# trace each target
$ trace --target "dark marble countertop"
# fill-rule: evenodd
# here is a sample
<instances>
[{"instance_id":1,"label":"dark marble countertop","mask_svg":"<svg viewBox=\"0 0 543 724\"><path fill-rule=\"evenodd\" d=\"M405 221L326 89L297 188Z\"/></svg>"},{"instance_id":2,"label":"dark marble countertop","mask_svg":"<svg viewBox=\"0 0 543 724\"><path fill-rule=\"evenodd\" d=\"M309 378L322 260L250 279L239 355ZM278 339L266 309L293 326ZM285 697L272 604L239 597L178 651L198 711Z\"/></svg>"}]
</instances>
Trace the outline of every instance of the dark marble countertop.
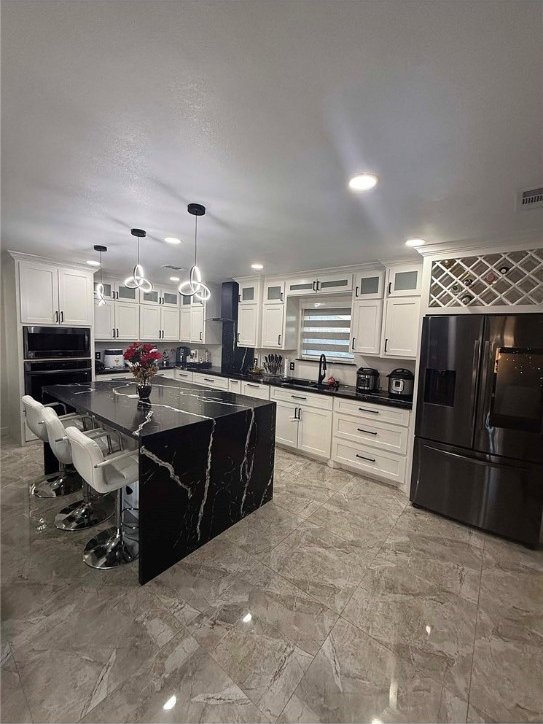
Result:
<instances>
[{"instance_id":1,"label":"dark marble countertop","mask_svg":"<svg viewBox=\"0 0 543 724\"><path fill-rule=\"evenodd\" d=\"M355 387L341 384L338 390L330 389L326 386L316 387L301 385L294 382L289 382L289 378L275 377L237 373L223 373L220 368L212 367L201 371L208 375L212 375L239 380L265 384L286 389L301 390L311 393L356 400L403 409L412 409L412 400L402 399L390 396L386 390L368 393L358 393ZM188 369L188 371L197 371Z\"/></svg>"},{"instance_id":2,"label":"dark marble countertop","mask_svg":"<svg viewBox=\"0 0 543 724\"><path fill-rule=\"evenodd\" d=\"M153 381L150 404L140 403L135 382L125 380L97 381L91 384L54 385L43 388L46 394L80 411L92 414L101 422L121 432L138 438L191 425L206 420L213 420L242 411L272 404L271 402L214 389L210 390L200 386L174 380L157 375Z\"/></svg>"}]
</instances>

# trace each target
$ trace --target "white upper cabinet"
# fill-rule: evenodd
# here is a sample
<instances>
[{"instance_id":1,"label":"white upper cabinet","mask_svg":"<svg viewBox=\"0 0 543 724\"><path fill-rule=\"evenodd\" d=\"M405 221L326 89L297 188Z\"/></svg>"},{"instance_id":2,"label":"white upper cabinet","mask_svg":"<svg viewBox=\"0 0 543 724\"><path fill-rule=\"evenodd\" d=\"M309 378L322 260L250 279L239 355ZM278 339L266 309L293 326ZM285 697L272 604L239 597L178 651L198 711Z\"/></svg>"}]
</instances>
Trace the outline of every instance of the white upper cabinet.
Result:
<instances>
[{"instance_id":1,"label":"white upper cabinet","mask_svg":"<svg viewBox=\"0 0 543 724\"><path fill-rule=\"evenodd\" d=\"M353 277L352 273L341 273L317 274L311 276L291 279L286 282L286 292L287 296L305 296L319 293L322 294L329 294L347 292L351 292L353 284Z\"/></svg>"},{"instance_id":2,"label":"white upper cabinet","mask_svg":"<svg viewBox=\"0 0 543 724\"><path fill-rule=\"evenodd\" d=\"M108 280L103 280L103 294L104 300L115 300L115 282ZM100 282L100 278L97 274L94 279L94 291L96 292L97 287Z\"/></svg>"},{"instance_id":3,"label":"white upper cabinet","mask_svg":"<svg viewBox=\"0 0 543 724\"><path fill-rule=\"evenodd\" d=\"M180 306L180 295L176 289L168 289L164 288L161 290L162 294L162 305L164 306L178 309Z\"/></svg>"},{"instance_id":4,"label":"white upper cabinet","mask_svg":"<svg viewBox=\"0 0 543 724\"><path fill-rule=\"evenodd\" d=\"M155 288L149 292L140 292L140 303L166 306L178 308L179 306L179 295L176 289L164 288Z\"/></svg>"},{"instance_id":5,"label":"white upper cabinet","mask_svg":"<svg viewBox=\"0 0 543 724\"><path fill-rule=\"evenodd\" d=\"M19 267L20 316L23 324L45 325L59 323L58 286L58 268L51 265L21 261Z\"/></svg>"},{"instance_id":6,"label":"white upper cabinet","mask_svg":"<svg viewBox=\"0 0 543 724\"><path fill-rule=\"evenodd\" d=\"M282 304L284 301L284 296L285 282L281 281L273 281L271 282L266 282L264 286L264 291L263 300L264 304Z\"/></svg>"},{"instance_id":7,"label":"white upper cabinet","mask_svg":"<svg viewBox=\"0 0 543 724\"><path fill-rule=\"evenodd\" d=\"M387 297L400 297L420 295L421 291L422 271L422 266L419 264L407 264L403 265L392 266L387 269Z\"/></svg>"},{"instance_id":8,"label":"white upper cabinet","mask_svg":"<svg viewBox=\"0 0 543 724\"><path fill-rule=\"evenodd\" d=\"M161 339L171 341L179 341L179 310L175 307L162 306L160 310L161 314Z\"/></svg>"},{"instance_id":9,"label":"white upper cabinet","mask_svg":"<svg viewBox=\"0 0 543 724\"><path fill-rule=\"evenodd\" d=\"M161 304L161 293L159 289L154 288L148 292L144 292L140 290L140 298L139 300L141 304L150 305L155 305L157 306Z\"/></svg>"},{"instance_id":10,"label":"white upper cabinet","mask_svg":"<svg viewBox=\"0 0 543 724\"><path fill-rule=\"evenodd\" d=\"M139 325L139 336L142 341L153 341L159 339L161 330L160 323L161 311L158 305L148 304L141 304L139 307L140 318Z\"/></svg>"},{"instance_id":11,"label":"white upper cabinet","mask_svg":"<svg viewBox=\"0 0 543 724\"><path fill-rule=\"evenodd\" d=\"M284 316L285 308L283 304L269 303L264 303L262 311L262 340L261 344L263 348L283 348L284 320Z\"/></svg>"},{"instance_id":12,"label":"white upper cabinet","mask_svg":"<svg viewBox=\"0 0 543 724\"><path fill-rule=\"evenodd\" d=\"M126 286L122 283L117 282L115 285L115 300L135 304L140 302L139 294L139 290L134 288L134 289Z\"/></svg>"},{"instance_id":13,"label":"white upper cabinet","mask_svg":"<svg viewBox=\"0 0 543 724\"><path fill-rule=\"evenodd\" d=\"M59 302L60 320L62 324L74 326L81 325L91 325L93 321L93 282L91 277L86 271L66 268L58 270L59 288Z\"/></svg>"},{"instance_id":14,"label":"white upper cabinet","mask_svg":"<svg viewBox=\"0 0 543 724\"><path fill-rule=\"evenodd\" d=\"M411 358L416 358L418 345L420 301L420 297L407 297L395 299L387 299L385 303L385 319L381 352L383 356L406 359Z\"/></svg>"},{"instance_id":15,"label":"white upper cabinet","mask_svg":"<svg viewBox=\"0 0 543 724\"><path fill-rule=\"evenodd\" d=\"M351 351L361 354L379 354L381 342L381 334L383 303L380 299L353 301L351 333Z\"/></svg>"},{"instance_id":16,"label":"white upper cabinet","mask_svg":"<svg viewBox=\"0 0 543 724\"><path fill-rule=\"evenodd\" d=\"M139 332L139 306L129 302L121 302L117 301L114 305L115 327L115 338L122 340L136 341L140 339Z\"/></svg>"},{"instance_id":17,"label":"white upper cabinet","mask_svg":"<svg viewBox=\"0 0 543 724\"><path fill-rule=\"evenodd\" d=\"M205 335L205 312L203 304L194 304L191 306L190 327L190 342L205 342L204 333Z\"/></svg>"},{"instance_id":18,"label":"white upper cabinet","mask_svg":"<svg viewBox=\"0 0 543 724\"><path fill-rule=\"evenodd\" d=\"M179 340L182 342L190 342L191 326L191 306L181 306L180 312L179 327Z\"/></svg>"},{"instance_id":19,"label":"white upper cabinet","mask_svg":"<svg viewBox=\"0 0 543 724\"><path fill-rule=\"evenodd\" d=\"M19 266L20 317L23 324L62 324L66 326L89 325L93 324L93 290L92 275L85 270L58 267L44 263L21 260Z\"/></svg>"},{"instance_id":20,"label":"white upper cabinet","mask_svg":"<svg viewBox=\"0 0 543 724\"><path fill-rule=\"evenodd\" d=\"M356 273L354 283L355 287L354 292L354 299L369 300L382 299L384 295L385 274L385 270L374 270L370 271L364 271Z\"/></svg>"},{"instance_id":21,"label":"white upper cabinet","mask_svg":"<svg viewBox=\"0 0 543 724\"><path fill-rule=\"evenodd\" d=\"M253 347L258 347L258 328L259 306L255 304L251 305L239 305L238 310L237 342L238 346Z\"/></svg>"},{"instance_id":22,"label":"white upper cabinet","mask_svg":"<svg viewBox=\"0 0 543 724\"><path fill-rule=\"evenodd\" d=\"M317 283L316 276L309 277L299 278L287 280L286 285L286 294L289 296L306 296L317 292Z\"/></svg>"},{"instance_id":23,"label":"white upper cabinet","mask_svg":"<svg viewBox=\"0 0 543 724\"><path fill-rule=\"evenodd\" d=\"M96 340L107 340L115 338L115 331L114 302L109 299L102 305L99 305L95 300L94 304L94 334Z\"/></svg>"},{"instance_id":24,"label":"white upper cabinet","mask_svg":"<svg viewBox=\"0 0 543 724\"><path fill-rule=\"evenodd\" d=\"M352 273L346 273L340 272L340 273L321 275L319 274L316 281L317 293L327 294L332 293L351 292L353 283L353 277Z\"/></svg>"},{"instance_id":25,"label":"white upper cabinet","mask_svg":"<svg viewBox=\"0 0 543 724\"><path fill-rule=\"evenodd\" d=\"M260 289L261 283L259 277L254 279L241 281L238 282L239 287L238 298L239 305L256 304L260 301Z\"/></svg>"}]
</instances>

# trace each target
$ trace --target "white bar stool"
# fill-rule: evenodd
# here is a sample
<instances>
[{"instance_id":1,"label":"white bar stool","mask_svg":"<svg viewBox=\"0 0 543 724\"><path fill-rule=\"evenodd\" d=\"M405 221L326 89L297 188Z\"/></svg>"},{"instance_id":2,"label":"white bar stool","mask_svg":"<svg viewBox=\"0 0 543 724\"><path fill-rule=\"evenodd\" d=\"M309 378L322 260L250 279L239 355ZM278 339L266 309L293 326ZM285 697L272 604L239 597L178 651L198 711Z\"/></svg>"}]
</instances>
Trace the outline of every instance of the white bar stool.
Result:
<instances>
[{"instance_id":1,"label":"white bar stool","mask_svg":"<svg viewBox=\"0 0 543 724\"><path fill-rule=\"evenodd\" d=\"M57 529L69 531L77 531L97 525L112 516L114 512L111 500L107 496L92 497L88 483L81 477L82 487L82 499L75 502L59 511L55 517L55 525ZM47 431L49 444L53 453L57 457L59 464L68 465L73 465L70 443L62 421L53 408L45 408L43 412L44 425ZM108 433L102 428L96 428L83 433L87 436L95 440L111 454L113 450L111 439Z\"/></svg>"},{"instance_id":2,"label":"white bar stool","mask_svg":"<svg viewBox=\"0 0 543 724\"><path fill-rule=\"evenodd\" d=\"M133 561L138 557L139 541L124 535L123 526L123 513L122 490L124 486L133 485L138 481L139 469L138 451L127 451L105 456L96 441L84 434L75 427L66 427L66 434L70 441L74 466L83 479L97 492L102 493L117 491L116 510L116 526L101 532L87 543L83 558L84 562L91 567L101 569L113 568Z\"/></svg>"},{"instance_id":3,"label":"white bar stool","mask_svg":"<svg viewBox=\"0 0 543 724\"><path fill-rule=\"evenodd\" d=\"M31 493L35 496L41 498L53 498L68 495L81 489L82 482L80 476L68 471L64 463L60 463L59 472L42 476L31 484ZM27 424L31 431L43 442L49 442L44 422L44 411L57 405L66 411L66 407L61 403L51 403L45 406L29 395L23 395L22 400ZM84 420L90 417L69 413L59 417L63 425L68 424L84 426Z\"/></svg>"}]
</instances>

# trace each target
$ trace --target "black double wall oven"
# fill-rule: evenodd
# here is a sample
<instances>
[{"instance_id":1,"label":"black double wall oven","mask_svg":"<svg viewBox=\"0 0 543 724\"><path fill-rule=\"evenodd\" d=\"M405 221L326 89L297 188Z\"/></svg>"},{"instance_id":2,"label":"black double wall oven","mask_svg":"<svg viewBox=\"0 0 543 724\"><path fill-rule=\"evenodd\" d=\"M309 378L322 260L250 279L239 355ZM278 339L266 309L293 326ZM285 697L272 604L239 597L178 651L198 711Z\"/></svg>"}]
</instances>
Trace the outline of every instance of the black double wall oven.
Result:
<instances>
[{"instance_id":1,"label":"black double wall oven","mask_svg":"<svg viewBox=\"0 0 543 724\"><path fill-rule=\"evenodd\" d=\"M44 386L57 384L89 383L92 379L91 340L91 328L50 327L24 326L23 330L24 366L24 375L25 393L42 402L49 402L43 392Z\"/></svg>"},{"instance_id":2,"label":"black double wall oven","mask_svg":"<svg viewBox=\"0 0 543 724\"><path fill-rule=\"evenodd\" d=\"M524 314L520 315L469 315L429 316L424 319L421 347L415 445L410 497L414 504L530 546L537 546L541 536L543 505L543 314Z\"/></svg>"}]
</instances>

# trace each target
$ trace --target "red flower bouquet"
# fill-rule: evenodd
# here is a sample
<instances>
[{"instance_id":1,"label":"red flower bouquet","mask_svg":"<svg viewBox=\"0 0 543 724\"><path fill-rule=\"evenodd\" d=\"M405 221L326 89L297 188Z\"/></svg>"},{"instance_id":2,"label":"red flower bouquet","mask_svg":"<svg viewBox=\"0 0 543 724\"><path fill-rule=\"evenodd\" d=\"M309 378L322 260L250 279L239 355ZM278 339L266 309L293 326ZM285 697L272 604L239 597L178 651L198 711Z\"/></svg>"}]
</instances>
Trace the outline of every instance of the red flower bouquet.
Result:
<instances>
[{"instance_id":1,"label":"red flower bouquet","mask_svg":"<svg viewBox=\"0 0 543 724\"><path fill-rule=\"evenodd\" d=\"M158 371L157 362L162 359L162 355L153 344L137 342L134 342L124 351L123 356L137 380L139 385L148 385L151 379Z\"/></svg>"}]
</instances>

